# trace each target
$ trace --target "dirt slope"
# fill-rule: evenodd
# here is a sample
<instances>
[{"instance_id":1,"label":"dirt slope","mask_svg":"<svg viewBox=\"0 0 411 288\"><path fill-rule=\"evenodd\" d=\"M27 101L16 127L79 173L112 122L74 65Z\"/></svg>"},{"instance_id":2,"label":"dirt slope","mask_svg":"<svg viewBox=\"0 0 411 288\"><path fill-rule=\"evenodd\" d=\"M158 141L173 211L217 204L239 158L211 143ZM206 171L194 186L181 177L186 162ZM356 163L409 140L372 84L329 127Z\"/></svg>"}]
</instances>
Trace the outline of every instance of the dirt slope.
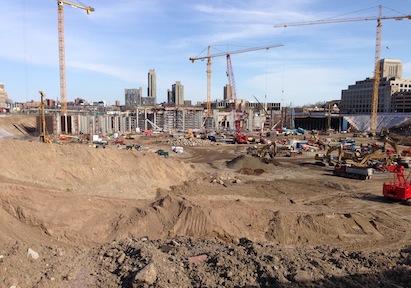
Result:
<instances>
[{"instance_id":1,"label":"dirt slope","mask_svg":"<svg viewBox=\"0 0 411 288\"><path fill-rule=\"evenodd\" d=\"M410 230L411 213L408 206L384 200L381 195L382 183L391 179L392 175L378 174L370 181L361 181L330 176L331 168L299 164L298 159L280 158L267 164L244 154L243 147L235 145L214 145L206 147L187 147L184 154L171 154L168 159L151 152L157 147L166 148L159 137L153 143L147 138L144 143L151 147L144 152L120 150L114 148L98 149L79 144L54 145L10 139L0 141L0 218L0 267L7 273L0 273L0 287L119 287L222 287L226 286L281 287L408 287L411 269ZM258 175L240 173L243 169L262 170ZM308 162L314 155L302 155L301 162Z\"/></svg>"}]
</instances>

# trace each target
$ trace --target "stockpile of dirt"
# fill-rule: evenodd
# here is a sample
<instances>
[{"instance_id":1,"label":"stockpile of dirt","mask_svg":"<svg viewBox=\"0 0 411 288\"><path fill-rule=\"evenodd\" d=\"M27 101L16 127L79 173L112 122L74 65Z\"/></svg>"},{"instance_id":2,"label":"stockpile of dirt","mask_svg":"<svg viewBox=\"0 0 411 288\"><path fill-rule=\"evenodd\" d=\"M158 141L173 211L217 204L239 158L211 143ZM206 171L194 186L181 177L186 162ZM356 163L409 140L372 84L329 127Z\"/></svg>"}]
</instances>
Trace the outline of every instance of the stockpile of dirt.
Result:
<instances>
[{"instance_id":1,"label":"stockpile of dirt","mask_svg":"<svg viewBox=\"0 0 411 288\"><path fill-rule=\"evenodd\" d=\"M411 146L411 118L403 123L397 126L390 128L390 136L398 143L396 144L407 146Z\"/></svg>"},{"instance_id":2,"label":"stockpile of dirt","mask_svg":"<svg viewBox=\"0 0 411 288\"><path fill-rule=\"evenodd\" d=\"M411 119L410 119L406 121L397 126L390 128L390 132L392 132L402 136L411 136Z\"/></svg>"},{"instance_id":3,"label":"stockpile of dirt","mask_svg":"<svg viewBox=\"0 0 411 288\"><path fill-rule=\"evenodd\" d=\"M151 152L144 153L137 151L131 151L111 149L95 149L85 145L51 145L43 143L5 139L1 141L0 158L0 175L7 178L65 191L70 191L76 194L89 194L103 196L109 196L121 198L154 198L157 188L167 188L173 185L179 184L189 179L195 170L187 164L172 158L165 158Z\"/></svg>"}]
</instances>

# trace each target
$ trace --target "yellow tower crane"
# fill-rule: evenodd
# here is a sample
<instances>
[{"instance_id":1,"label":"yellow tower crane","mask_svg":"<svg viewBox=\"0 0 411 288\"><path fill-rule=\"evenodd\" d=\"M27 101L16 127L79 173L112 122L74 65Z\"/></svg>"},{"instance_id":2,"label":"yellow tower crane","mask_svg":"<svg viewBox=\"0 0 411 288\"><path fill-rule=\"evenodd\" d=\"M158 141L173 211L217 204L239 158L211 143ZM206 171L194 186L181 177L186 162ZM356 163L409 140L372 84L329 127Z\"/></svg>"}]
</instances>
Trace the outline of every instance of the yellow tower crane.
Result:
<instances>
[{"instance_id":1,"label":"yellow tower crane","mask_svg":"<svg viewBox=\"0 0 411 288\"><path fill-rule=\"evenodd\" d=\"M377 126L378 94L379 87L380 81L380 53L381 41L382 27L381 20L398 20L407 19L411 20L411 15L398 16L382 17L382 7L383 6L379 5L379 13L378 17L366 17L344 18L333 18L314 21L302 22L295 22L291 23L281 24L274 25L275 28L294 26L312 25L321 24L339 23L346 22L363 21L376 20L377 22L376 44L375 51L375 63L374 67L373 90L371 108L371 119L370 128L371 132L376 132Z\"/></svg>"},{"instance_id":2,"label":"yellow tower crane","mask_svg":"<svg viewBox=\"0 0 411 288\"><path fill-rule=\"evenodd\" d=\"M88 7L81 5L69 2L70 1L61 1L57 0L58 8L58 28L59 50L59 56L60 78L60 86L61 106L61 110L64 115L68 114L67 113L67 108L66 85L66 78L65 55L64 32L64 4L70 6L74 8L78 8L86 10L87 14L95 11L95 9L89 6Z\"/></svg>"},{"instance_id":3,"label":"yellow tower crane","mask_svg":"<svg viewBox=\"0 0 411 288\"><path fill-rule=\"evenodd\" d=\"M284 45L282 44L274 44L272 45L255 47L237 50L234 51L222 52L214 54L210 54L211 46L208 46L208 51L207 56L199 57L191 57L188 59L194 63L197 60L203 60L207 59L207 71L206 69L207 77L207 107L206 105L207 112L204 121L203 126L206 121L211 114L211 66L212 64L211 59L217 57L224 56L228 56L232 54L236 54L266 49L267 50L271 48L280 47ZM234 89L234 87L231 88Z\"/></svg>"}]
</instances>

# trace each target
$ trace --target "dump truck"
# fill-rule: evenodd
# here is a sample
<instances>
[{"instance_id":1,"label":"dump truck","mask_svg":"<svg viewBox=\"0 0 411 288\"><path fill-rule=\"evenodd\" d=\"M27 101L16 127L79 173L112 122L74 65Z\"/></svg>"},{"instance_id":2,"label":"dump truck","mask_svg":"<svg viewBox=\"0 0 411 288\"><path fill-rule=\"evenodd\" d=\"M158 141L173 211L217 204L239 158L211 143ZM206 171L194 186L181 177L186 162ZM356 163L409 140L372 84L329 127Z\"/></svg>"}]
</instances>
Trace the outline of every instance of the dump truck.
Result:
<instances>
[{"instance_id":1,"label":"dump truck","mask_svg":"<svg viewBox=\"0 0 411 288\"><path fill-rule=\"evenodd\" d=\"M373 173L373 169L368 167L360 167L352 166L348 164L337 164L333 170L333 174L337 176L356 179L364 180L371 179L371 177Z\"/></svg>"}]
</instances>

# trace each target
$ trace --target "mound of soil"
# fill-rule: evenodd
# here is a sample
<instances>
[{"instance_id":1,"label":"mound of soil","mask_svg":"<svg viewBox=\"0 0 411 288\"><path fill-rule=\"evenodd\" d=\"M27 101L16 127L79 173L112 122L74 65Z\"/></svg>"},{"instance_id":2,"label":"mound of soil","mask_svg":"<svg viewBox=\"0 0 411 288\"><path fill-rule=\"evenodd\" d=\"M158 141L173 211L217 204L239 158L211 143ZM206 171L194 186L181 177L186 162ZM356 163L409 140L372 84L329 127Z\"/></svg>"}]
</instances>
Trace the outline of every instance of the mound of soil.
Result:
<instances>
[{"instance_id":1,"label":"mound of soil","mask_svg":"<svg viewBox=\"0 0 411 288\"><path fill-rule=\"evenodd\" d=\"M0 175L10 179L32 183L45 187L65 191L70 191L76 194L83 194L115 197L120 198L154 198L157 188L168 188L173 185L178 185L189 179L195 170L190 165L171 157L167 158L161 157L155 153L112 149L95 149L84 144L74 145L49 145L45 143L22 141L4 138L1 142L0 157Z\"/></svg>"},{"instance_id":2,"label":"mound of soil","mask_svg":"<svg viewBox=\"0 0 411 288\"><path fill-rule=\"evenodd\" d=\"M237 173L248 175L260 175L265 172L264 169L254 169L246 167L247 168L243 168L237 171Z\"/></svg>"},{"instance_id":3,"label":"mound of soil","mask_svg":"<svg viewBox=\"0 0 411 288\"><path fill-rule=\"evenodd\" d=\"M411 119L410 119L397 126L390 128L390 136L395 140L398 145L411 146Z\"/></svg>"}]
</instances>

